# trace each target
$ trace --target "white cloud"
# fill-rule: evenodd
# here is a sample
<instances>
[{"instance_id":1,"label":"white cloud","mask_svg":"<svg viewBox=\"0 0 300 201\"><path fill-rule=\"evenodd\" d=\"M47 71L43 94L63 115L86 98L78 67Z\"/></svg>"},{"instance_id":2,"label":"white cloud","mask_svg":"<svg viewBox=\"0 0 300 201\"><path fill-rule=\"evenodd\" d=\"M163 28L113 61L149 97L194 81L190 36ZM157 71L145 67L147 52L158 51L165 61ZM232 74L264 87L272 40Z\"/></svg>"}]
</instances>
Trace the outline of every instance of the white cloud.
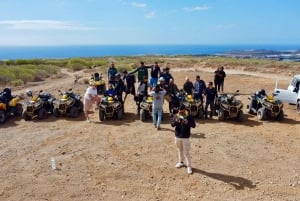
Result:
<instances>
[{"instance_id":1,"label":"white cloud","mask_svg":"<svg viewBox=\"0 0 300 201\"><path fill-rule=\"evenodd\" d=\"M147 5L148 4L142 3L133 2L132 5L132 6L141 8L145 8Z\"/></svg>"},{"instance_id":2,"label":"white cloud","mask_svg":"<svg viewBox=\"0 0 300 201\"><path fill-rule=\"evenodd\" d=\"M155 17L156 13L155 11L151 11L153 12L146 13L144 16L145 18L150 19Z\"/></svg>"},{"instance_id":3,"label":"white cloud","mask_svg":"<svg viewBox=\"0 0 300 201\"><path fill-rule=\"evenodd\" d=\"M184 10L189 12L200 11L205 11L210 9L210 7L203 5L205 6L197 6L189 8L184 8Z\"/></svg>"},{"instance_id":4,"label":"white cloud","mask_svg":"<svg viewBox=\"0 0 300 201\"><path fill-rule=\"evenodd\" d=\"M8 29L27 30L93 30L97 28L93 27L90 27L80 24L66 21L50 20L7 20L3 21L0 21L0 26L4 26L8 28Z\"/></svg>"}]
</instances>

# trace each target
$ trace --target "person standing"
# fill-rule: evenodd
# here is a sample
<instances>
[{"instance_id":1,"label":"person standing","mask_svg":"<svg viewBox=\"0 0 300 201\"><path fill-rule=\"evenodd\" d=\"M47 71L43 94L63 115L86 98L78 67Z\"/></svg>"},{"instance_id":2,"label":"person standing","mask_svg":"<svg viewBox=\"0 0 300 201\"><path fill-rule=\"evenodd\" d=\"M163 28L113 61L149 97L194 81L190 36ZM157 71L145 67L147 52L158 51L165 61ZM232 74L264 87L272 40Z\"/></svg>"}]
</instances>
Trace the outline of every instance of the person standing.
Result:
<instances>
[{"instance_id":1,"label":"person standing","mask_svg":"<svg viewBox=\"0 0 300 201\"><path fill-rule=\"evenodd\" d=\"M159 76L160 78L161 73L160 66L159 68L158 62L155 62L155 65L151 67L151 73L150 84L150 88L153 89L157 84Z\"/></svg>"},{"instance_id":2,"label":"person standing","mask_svg":"<svg viewBox=\"0 0 300 201\"><path fill-rule=\"evenodd\" d=\"M173 113L173 111L172 111L174 103L178 102L177 94L179 91L179 90L176 84L175 84L173 79L170 79L170 81L167 94L171 97L170 101L169 102L169 107L170 117Z\"/></svg>"},{"instance_id":3,"label":"person standing","mask_svg":"<svg viewBox=\"0 0 300 201\"><path fill-rule=\"evenodd\" d=\"M191 128L195 128L196 124L193 118L185 108L182 104L179 110L178 114L176 114L172 120L171 125L173 127L175 127L175 143L177 147L178 155L178 162L175 166L176 168L180 168L184 166L184 156L186 160L187 172L188 174L192 174L192 167L190 154L191 142L190 143Z\"/></svg>"},{"instance_id":4,"label":"person standing","mask_svg":"<svg viewBox=\"0 0 300 201\"><path fill-rule=\"evenodd\" d=\"M221 72L220 74L221 70L219 66L216 71L214 73L214 85L216 88L218 92L220 92L220 88L221 78Z\"/></svg>"},{"instance_id":5,"label":"person standing","mask_svg":"<svg viewBox=\"0 0 300 201\"><path fill-rule=\"evenodd\" d=\"M162 119L164 96L166 93L166 92L163 88L162 90L158 84L150 93L149 95L153 97L152 110L153 123L155 127L158 130L160 130L161 119Z\"/></svg>"},{"instance_id":6,"label":"person standing","mask_svg":"<svg viewBox=\"0 0 300 201\"><path fill-rule=\"evenodd\" d=\"M143 100L145 96L146 98L148 95L148 79L145 75L143 79L143 80L139 82L138 86L137 95L136 99L135 99L137 103L137 113L139 116L140 112L140 104Z\"/></svg>"},{"instance_id":7,"label":"person standing","mask_svg":"<svg viewBox=\"0 0 300 201\"><path fill-rule=\"evenodd\" d=\"M115 76L116 76L116 81L114 90L115 90L116 95L118 98L118 99L122 104L123 106L123 100L122 96L124 91L125 91L125 86L123 80L122 81L121 76L118 72Z\"/></svg>"},{"instance_id":8,"label":"person standing","mask_svg":"<svg viewBox=\"0 0 300 201\"><path fill-rule=\"evenodd\" d=\"M196 77L196 80L194 84L194 98L196 99L200 99L202 102L203 98L202 97L204 92L206 88L206 85L204 81L200 79L200 77L198 74Z\"/></svg>"},{"instance_id":9,"label":"person standing","mask_svg":"<svg viewBox=\"0 0 300 201\"><path fill-rule=\"evenodd\" d=\"M222 65L220 68L220 85L221 91L223 94L224 86L224 82L226 75L225 70L224 72L224 68ZM219 93L219 90L218 91Z\"/></svg>"},{"instance_id":10,"label":"person standing","mask_svg":"<svg viewBox=\"0 0 300 201\"><path fill-rule=\"evenodd\" d=\"M98 96L97 89L97 87L95 83L93 81L92 85L87 88L84 97L84 111L85 117L87 122L91 122L90 121L88 114L89 110L91 110L93 104L94 104L98 105L100 100Z\"/></svg>"},{"instance_id":11,"label":"person standing","mask_svg":"<svg viewBox=\"0 0 300 201\"><path fill-rule=\"evenodd\" d=\"M134 96L136 95L135 86L135 76L133 74L129 75L128 74L128 73L125 69L123 72L123 81L125 81L126 82L125 91L126 94L124 98L124 103L128 94L132 94Z\"/></svg>"},{"instance_id":12,"label":"person standing","mask_svg":"<svg viewBox=\"0 0 300 201\"><path fill-rule=\"evenodd\" d=\"M108 83L114 84L112 85L115 86L115 82L116 82L115 76L118 72L118 71L115 66L114 62L112 62L108 69Z\"/></svg>"},{"instance_id":13,"label":"person standing","mask_svg":"<svg viewBox=\"0 0 300 201\"><path fill-rule=\"evenodd\" d=\"M133 74L137 72L138 81L139 83L142 82L144 77L147 77L148 79L148 68L152 68L148 66L146 66L145 67L144 62L141 62L139 67L137 68L133 71L128 73L128 75L129 75Z\"/></svg>"},{"instance_id":14,"label":"person standing","mask_svg":"<svg viewBox=\"0 0 300 201\"><path fill-rule=\"evenodd\" d=\"M205 96L205 118L207 118L207 114L208 106L210 106L210 117L211 119L213 115L215 110L215 100L218 96L217 91L213 86L213 82L209 82L208 86L205 91L203 95Z\"/></svg>"},{"instance_id":15,"label":"person standing","mask_svg":"<svg viewBox=\"0 0 300 201\"><path fill-rule=\"evenodd\" d=\"M183 86L183 90L189 95L192 95L193 93L194 86L193 83L189 80L189 76L188 78L187 76L185 82Z\"/></svg>"}]
</instances>

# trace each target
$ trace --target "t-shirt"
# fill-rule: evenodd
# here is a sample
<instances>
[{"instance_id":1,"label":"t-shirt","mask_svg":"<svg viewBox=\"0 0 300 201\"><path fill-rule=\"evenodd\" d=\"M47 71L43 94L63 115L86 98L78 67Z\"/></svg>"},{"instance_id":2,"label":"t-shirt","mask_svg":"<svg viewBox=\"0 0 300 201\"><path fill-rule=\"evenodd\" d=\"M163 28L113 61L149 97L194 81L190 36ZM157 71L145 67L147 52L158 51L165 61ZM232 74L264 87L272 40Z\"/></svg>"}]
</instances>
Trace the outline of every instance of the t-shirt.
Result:
<instances>
[{"instance_id":1,"label":"t-shirt","mask_svg":"<svg viewBox=\"0 0 300 201\"><path fill-rule=\"evenodd\" d=\"M164 96L166 93L166 91L159 91L157 94L155 91L151 91L153 92L150 92L150 96L153 96L153 108L162 108L163 106Z\"/></svg>"},{"instance_id":2,"label":"t-shirt","mask_svg":"<svg viewBox=\"0 0 300 201\"><path fill-rule=\"evenodd\" d=\"M92 87L93 86L89 87L88 87L85 93L84 98L88 100L90 100L89 94L90 95L97 96L97 89Z\"/></svg>"}]
</instances>

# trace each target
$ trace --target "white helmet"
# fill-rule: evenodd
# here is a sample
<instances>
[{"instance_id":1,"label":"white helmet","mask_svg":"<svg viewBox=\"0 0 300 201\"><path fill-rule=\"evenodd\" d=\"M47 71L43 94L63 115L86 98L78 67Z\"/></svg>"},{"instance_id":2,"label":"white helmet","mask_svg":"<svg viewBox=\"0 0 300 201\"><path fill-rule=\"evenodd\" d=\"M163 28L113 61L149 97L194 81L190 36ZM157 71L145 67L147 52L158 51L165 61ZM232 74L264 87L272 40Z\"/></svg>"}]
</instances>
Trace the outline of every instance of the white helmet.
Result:
<instances>
[{"instance_id":1,"label":"white helmet","mask_svg":"<svg viewBox=\"0 0 300 201\"><path fill-rule=\"evenodd\" d=\"M165 81L164 77L160 77L159 80L160 81Z\"/></svg>"}]
</instances>

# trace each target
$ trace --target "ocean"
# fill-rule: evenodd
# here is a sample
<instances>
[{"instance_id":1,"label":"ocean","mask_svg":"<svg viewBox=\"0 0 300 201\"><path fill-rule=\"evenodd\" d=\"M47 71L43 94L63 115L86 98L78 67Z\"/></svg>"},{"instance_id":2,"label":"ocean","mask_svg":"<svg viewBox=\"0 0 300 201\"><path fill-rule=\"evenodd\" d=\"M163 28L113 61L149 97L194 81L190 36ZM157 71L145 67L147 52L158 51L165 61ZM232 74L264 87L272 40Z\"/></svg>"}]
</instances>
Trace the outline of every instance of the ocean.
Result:
<instances>
[{"instance_id":1,"label":"ocean","mask_svg":"<svg viewBox=\"0 0 300 201\"><path fill-rule=\"evenodd\" d=\"M82 46L76 45L72 46L0 46L0 60L21 59L58 59L80 57L94 57L117 56L132 56L155 55L167 55L171 56L178 55L210 55L223 54L227 52L238 50L255 50L259 49L281 51L287 51L300 50L300 45L80 45Z\"/></svg>"}]
</instances>

